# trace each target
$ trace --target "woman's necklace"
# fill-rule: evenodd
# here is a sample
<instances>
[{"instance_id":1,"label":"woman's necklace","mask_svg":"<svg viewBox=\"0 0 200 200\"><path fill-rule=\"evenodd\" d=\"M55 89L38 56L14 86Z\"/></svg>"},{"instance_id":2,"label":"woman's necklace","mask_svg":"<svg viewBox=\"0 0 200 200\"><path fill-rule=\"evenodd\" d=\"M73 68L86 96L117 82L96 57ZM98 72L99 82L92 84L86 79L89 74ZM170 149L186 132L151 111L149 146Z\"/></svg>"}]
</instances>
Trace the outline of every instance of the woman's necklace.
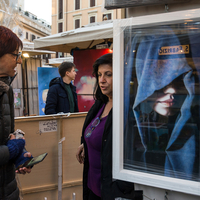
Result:
<instances>
[{"instance_id":1,"label":"woman's necklace","mask_svg":"<svg viewBox=\"0 0 200 200\"><path fill-rule=\"evenodd\" d=\"M109 111L108 112L102 113L102 115L100 116L100 120L101 119L108 115Z\"/></svg>"},{"instance_id":2,"label":"woman's necklace","mask_svg":"<svg viewBox=\"0 0 200 200\"><path fill-rule=\"evenodd\" d=\"M101 116L100 115L100 119L101 119L108 115L112 107L112 102L111 104L109 103L110 104L107 103L105 107Z\"/></svg>"}]
</instances>

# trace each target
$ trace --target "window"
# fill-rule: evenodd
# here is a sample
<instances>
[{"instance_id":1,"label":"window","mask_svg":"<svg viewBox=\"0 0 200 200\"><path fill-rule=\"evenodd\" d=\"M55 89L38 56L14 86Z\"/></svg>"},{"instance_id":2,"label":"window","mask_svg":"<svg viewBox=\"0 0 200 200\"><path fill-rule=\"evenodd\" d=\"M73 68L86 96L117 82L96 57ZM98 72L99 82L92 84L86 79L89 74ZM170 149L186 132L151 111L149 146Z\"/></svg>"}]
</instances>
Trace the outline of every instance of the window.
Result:
<instances>
[{"instance_id":1,"label":"window","mask_svg":"<svg viewBox=\"0 0 200 200\"><path fill-rule=\"evenodd\" d=\"M28 39L28 32L26 32L26 39Z\"/></svg>"},{"instance_id":2,"label":"window","mask_svg":"<svg viewBox=\"0 0 200 200\"><path fill-rule=\"evenodd\" d=\"M94 23L95 21L95 16L91 16L93 17L90 17L90 23Z\"/></svg>"},{"instance_id":3,"label":"window","mask_svg":"<svg viewBox=\"0 0 200 200\"><path fill-rule=\"evenodd\" d=\"M56 52L56 58L59 58L64 57L64 52ZM52 56L48 57L50 60L51 57ZM50 55L50 54L49 53L49 55Z\"/></svg>"},{"instance_id":4,"label":"window","mask_svg":"<svg viewBox=\"0 0 200 200\"><path fill-rule=\"evenodd\" d=\"M58 11L58 19L63 19L63 0L59 0Z\"/></svg>"},{"instance_id":5,"label":"window","mask_svg":"<svg viewBox=\"0 0 200 200\"><path fill-rule=\"evenodd\" d=\"M48 58L49 60L48 54L46 54L46 63L48 63Z\"/></svg>"},{"instance_id":6,"label":"window","mask_svg":"<svg viewBox=\"0 0 200 200\"><path fill-rule=\"evenodd\" d=\"M32 42L35 38L35 35L32 34L31 40Z\"/></svg>"},{"instance_id":7,"label":"window","mask_svg":"<svg viewBox=\"0 0 200 200\"><path fill-rule=\"evenodd\" d=\"M75 10L81 9L80 8L80 0L75 0Z\"/></svg>"},{"instance_id":8,"label":"window","mask_svg":"<svg viewBox=\"0 0 200 200\"><path fill-rule=\"evenodd\" d=\"M63 23L58 23L58 33L63 32Z\"/></svg>"},{"instance_id":9,"label":"window","mask_svg":"<svg viewBox=\"0 0 200 200\"><path fill-rule=\"evenodd\" d=\"M38 40L40 37L37 37Z\"/></svg>"},{"instance_id":10,"label":"window","mask_svg":"<svg viewBox=\"0 0 200 200\"><path fill-rule=\"evenodd\" d=\"M60 58L64 57L64 52L60 52Z\"/></svg>"},{"instance_id":11,"label":"window","mask_svg":"<svg viewBox=\"0 0 200 200\"><path fill-rule=\"evenodd\" d=\"M95 5L95 0L90 0L90 7L94 7Z\"/></svg>"},{"instance_id":12,"label":"window","mask_svg":"<svg viewBox=\"0 0 200 200\"><path fill-rule=\"evenodd\" d=\"M109 20L113 19L112 18L111 13L107 13L109 14L103 14L103 18L102 21Z\"/></svg>"},{"instance_id":13,"label":"window","mask_svg":"<svg viewBox=\"0 0 200 200\"><path fill-rule=\"evenodd\" d=\"M75 29L80 28L80 19L76 19L75 22Z\"/></svg>"}]
</instances>

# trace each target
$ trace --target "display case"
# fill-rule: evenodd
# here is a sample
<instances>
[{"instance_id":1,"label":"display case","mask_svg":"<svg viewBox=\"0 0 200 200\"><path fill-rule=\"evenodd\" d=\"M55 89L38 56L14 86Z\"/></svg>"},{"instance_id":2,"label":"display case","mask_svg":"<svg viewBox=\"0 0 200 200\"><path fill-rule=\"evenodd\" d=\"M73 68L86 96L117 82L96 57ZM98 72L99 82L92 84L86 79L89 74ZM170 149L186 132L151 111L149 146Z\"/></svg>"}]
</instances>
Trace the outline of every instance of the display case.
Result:
<instances>
[{"instance_id":1,"label":"display case","mask_svg":"<svg viewBox=\"0 0 200 200\"><path fill-rule=\"evenodd\" d=\"M199 145L200 137L199 133L200 115L200 87L199 83L200 79L200 9L195 9L133 18L115 21L114 26L113 79L113 178L133 182L140 184L182 192L195 195L200 195L200 175L199 154L200 150Z\"/></svg>"}]
</instances>

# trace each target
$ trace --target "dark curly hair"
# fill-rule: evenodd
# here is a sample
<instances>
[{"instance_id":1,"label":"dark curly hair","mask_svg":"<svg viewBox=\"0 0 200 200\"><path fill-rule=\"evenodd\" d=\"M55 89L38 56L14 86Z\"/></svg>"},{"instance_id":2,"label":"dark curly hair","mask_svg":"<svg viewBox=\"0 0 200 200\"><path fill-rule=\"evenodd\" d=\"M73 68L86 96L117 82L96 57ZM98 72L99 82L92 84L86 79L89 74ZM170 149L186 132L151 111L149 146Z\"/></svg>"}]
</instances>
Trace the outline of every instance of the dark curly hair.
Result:
<instances>
[{"instance_id":1,"label":"dark curly hair","mask_svg":"<svg viewBox=\"0 0 200 200\"><path fill-rule=\"evenodd\" d=\"M98 69L99 65L106 64L110 65L112 68L112 53L107 53L109 54L105 54L97 59L94 63L93 66L93 76L97 77L96 78L96 80L94 88L93 95L95 100L100 100L104 102L105 104L108 100L108 97L102 93L98 82Z\"/></svg>"},{"instance_id":2,"label":"dark curly hair","mask_svg":"<svg viewBox=\"0 0 200 200\"><path fill-rule=\"evenodd\" d=\"M0 57L1 57L6 54L9 53L11 53L15 51L16 49L21 47L21 49L23 48L23 44L22 42L15 33L14 33L9 29L3 26L0 26Z\"/></svg>"}]
</instances>

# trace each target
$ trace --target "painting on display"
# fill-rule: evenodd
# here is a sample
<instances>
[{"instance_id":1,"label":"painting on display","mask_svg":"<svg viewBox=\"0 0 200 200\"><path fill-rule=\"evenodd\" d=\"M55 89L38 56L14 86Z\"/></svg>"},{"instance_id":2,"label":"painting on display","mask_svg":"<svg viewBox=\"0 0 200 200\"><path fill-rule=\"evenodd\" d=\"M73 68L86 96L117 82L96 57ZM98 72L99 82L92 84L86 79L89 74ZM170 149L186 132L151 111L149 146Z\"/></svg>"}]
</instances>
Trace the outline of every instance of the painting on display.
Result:
<instances>
[{"instance_id":1,"label":"painting on display","mask_svg":"<svg viewBox=\"0 0 200 200\"><path fill-rule=\"evenodd\" d=\"M20 108L21 106L21 90L19 89L13 89L14 97L14 108Z\"/></svg>"},{"instance_id":2,"label":"painting on display","mask_svg":"<svg viewBox=\"0 0 200 200\"><path fill-rule=\"evenodd\" d=\"M92 75L93 69L93 65L96 59L107 53L111 53L110 49L91 49L89 50L84 50L74 51L74 64L75 64L78 71L77 72L76 78L74 82L76 88L78 99L78 103L79 111L81 112L85 112L89 111L89 110L94 103L93 90L96 78Z\"/></svg>"},{"instance_id":3,"label":"painting on display","mask_svg":"<svg viewBox=\"0 0 200 200\"><path fill-rule=\"evenodd\" d=\"M39 115L45 115L44 111L46 103L47 94L49 89L49 84L52 79L56 77L60 77L58 70L58 68L46 67L38 67L38 89L39 107Z\"/></svg>"},{"instance_id":4,"label":"painting on display","mask_svg":"<svg viewBox=\"0 0 200 200\"><path fill-rule=\"evenodd\" d=\"M118 136L113 135L115 140L121 143L121 149L119 150L120 160L116 158L114 163L119 166L114 171L114 178L132 181L137 183L199 195L200 178L199 155L200 149L199 145L200 139L199 129L200 113L200 100L199 96L200 90L200 29L200 19L189 24L182 22L175 24L166 24L164 25L156 23L150 27L143 25L142 27L130 26L123 28L123 42L117 44L123 44L121 53L124 62L117 60L117 52L114 57L116 70L113 76L119 76L123 83L121 92L122 98L117 98L117 89L121 86L114 82L114 100L116 107L114 107L114 133L118 132ZM123 63L123 67L119 66L118 63ZM117 149L120 143L116 143ZM121 138L122 142L117 138Z\"/></svg>"}]
</instances>

